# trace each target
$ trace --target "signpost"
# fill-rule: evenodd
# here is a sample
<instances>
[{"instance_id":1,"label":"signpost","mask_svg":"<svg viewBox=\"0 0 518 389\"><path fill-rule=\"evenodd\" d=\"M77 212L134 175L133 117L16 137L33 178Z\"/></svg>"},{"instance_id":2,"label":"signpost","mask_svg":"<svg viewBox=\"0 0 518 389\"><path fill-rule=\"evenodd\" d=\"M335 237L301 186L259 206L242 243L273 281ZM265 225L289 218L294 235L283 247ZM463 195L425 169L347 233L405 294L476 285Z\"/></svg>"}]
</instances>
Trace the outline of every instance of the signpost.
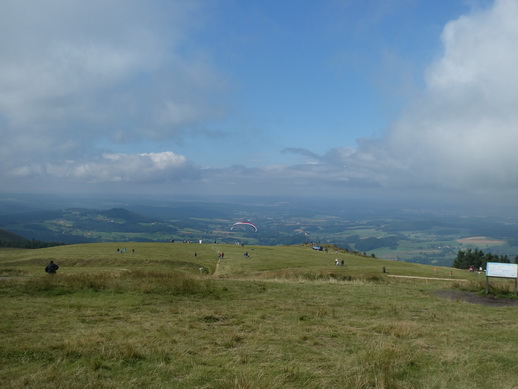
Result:
<instances>
[{"instance_id":1,"label":"signpost","mask_svg":"<svg viewBox=\"0 0 518 389\"><path fill-rule=\"evenodd\" d=\"M486 294L489 294L489 277L502 278L509 278L515 280L515 295L518 295L518 264L488 262L486 266Z\"/></svg>"}]
</instances>

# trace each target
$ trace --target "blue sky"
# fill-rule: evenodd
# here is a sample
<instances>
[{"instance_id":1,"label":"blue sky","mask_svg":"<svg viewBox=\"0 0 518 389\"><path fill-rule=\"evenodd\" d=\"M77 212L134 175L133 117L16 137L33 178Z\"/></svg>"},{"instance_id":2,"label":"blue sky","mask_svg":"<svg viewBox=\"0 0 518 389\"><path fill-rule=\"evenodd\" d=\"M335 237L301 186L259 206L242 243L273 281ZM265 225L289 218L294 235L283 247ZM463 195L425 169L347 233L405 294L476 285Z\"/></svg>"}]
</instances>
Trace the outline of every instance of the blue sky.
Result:
<instances>
[{"instance_id":1,"label":"blue sky","mask_svg":"<svg viewBox=\"0 0 518 389\"><path fill-rule=\"evenodd\" d=\"M6 0L0 3L0 97L0 190L4 192L66 193L245 194L332 196L390 196L499 199L513 203L518 185L518 158L514 148L518 140L518 103L517 2L510 0L282 0L161 0L23 1Z\"/></svg>"}]
</instances>

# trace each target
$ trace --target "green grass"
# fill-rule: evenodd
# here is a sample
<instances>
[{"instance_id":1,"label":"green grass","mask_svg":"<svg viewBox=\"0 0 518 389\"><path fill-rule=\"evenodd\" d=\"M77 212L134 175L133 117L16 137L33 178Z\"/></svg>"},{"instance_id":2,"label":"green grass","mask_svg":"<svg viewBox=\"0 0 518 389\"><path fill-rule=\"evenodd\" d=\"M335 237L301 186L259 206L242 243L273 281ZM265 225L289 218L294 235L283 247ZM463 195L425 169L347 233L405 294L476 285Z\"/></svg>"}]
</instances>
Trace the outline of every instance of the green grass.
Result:
<instances>
[{"instance_id":1,"label":"green grass","mask_svg":"<svg viewBox=\"0 0 518 389\"><path fill-rule=\"evenodd\" d=\"M387 261L335 252L316 252L307 247L276 247L203 244L106 243L102 244L65 246L36 250L0 250L0 300L2 307L0 326L0 386L5 388L425 388L517 388L516 357L518 308L485 306L438 298L437 291L464 284L466 289L479 291L484 285L476 274L453 269L452 281L438 278L449 278L451 269L413 264ZM50 258L61 265L57 275L44 275L43 268ZM391 278L389 274L437 278L436 280ZM345 266L334 267L334 258L344 259ZM225 252L225 259L218 260L218 252ZM121 255L116 249L125 247L127 251ZM387 266L388 274L381 273L382 266ZM251 258L242 256L247 250Z\"/></svg>"}]
</instances>

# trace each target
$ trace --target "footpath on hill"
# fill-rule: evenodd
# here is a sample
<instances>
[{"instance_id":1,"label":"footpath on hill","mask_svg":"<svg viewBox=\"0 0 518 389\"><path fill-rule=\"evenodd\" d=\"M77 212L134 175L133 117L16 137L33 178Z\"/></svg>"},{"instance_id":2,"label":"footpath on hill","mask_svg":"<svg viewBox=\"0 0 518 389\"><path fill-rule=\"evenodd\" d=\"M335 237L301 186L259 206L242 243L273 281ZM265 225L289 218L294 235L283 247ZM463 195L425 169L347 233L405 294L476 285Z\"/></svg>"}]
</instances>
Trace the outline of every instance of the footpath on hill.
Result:
<instances>
[{"instance_id":1,"label":"footpath on hill","mask_svg":"<svg viewBox=\"0 0 518 389\"><path fill-rule=\"evenodd\" d=\"M221 254L217 248L213 245L212 244L211 248L214 252L218 253L218 260L216 264L215 269L213 273L213 276L217 276L218 275L220 270Z\"/></svg>"},{"instance_id":2,"label":"footpath on hill","mask_svg":"<svg viewBox=\"0 0 518 389\"><path fill-rule=\"evenodd\" d=\"M395 275L388 275L388 277L399 278L421 279L428 280L434 280L449 281L453 281L465 282L469 281L465 279L449 278L429 277L415 276Z\"/></svg>"},{"instance_id":3,"label":"footpath on hill","mask_svg":"<svg viewBox=\"0 0 518 389\"><path fill-rule=\"evenodd\" d=\"M513 307L518 307L518 299L514 298L497 297L489 295L482 295L475 292L443 290L445 291L438 291L437 294L440 297L451 299L451 300L462 301L475 304L479 304L488 306Z\"/></svg>"},{"instance_id":4,"label":"footpath on hill","mask_svg":"<svg viewBox=\"0 0 518 389\"><path fill-rule=\"evenodd\" d=\"M506 306L511 307L515 306L518 307L518 299L514 298L497 297L489 295L482 295L478 293L465 291L443 290L437 292L438 297L447 298L453 300L466 302L474 304L478 304L490 306ZM388 277L397 278L422 279L427 280L451 281L468 282L468 280L464 279L429 277L414 276L394 275L388 275Z\"/></svg>"}]
</instances>

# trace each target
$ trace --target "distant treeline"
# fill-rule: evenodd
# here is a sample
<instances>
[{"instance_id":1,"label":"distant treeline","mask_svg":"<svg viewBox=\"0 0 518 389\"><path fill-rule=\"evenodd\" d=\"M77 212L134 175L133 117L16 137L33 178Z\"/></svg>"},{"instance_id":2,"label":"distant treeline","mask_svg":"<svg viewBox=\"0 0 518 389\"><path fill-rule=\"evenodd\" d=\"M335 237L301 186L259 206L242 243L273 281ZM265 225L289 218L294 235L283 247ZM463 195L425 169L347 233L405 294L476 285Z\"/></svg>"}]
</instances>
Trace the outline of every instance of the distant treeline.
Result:
<instances>
[{"instance_id":1,"label":"distant treeline","mask_svg":"<svg viewBox=\"0 0 518 389\"><path fill-rule=\"evenodd\" d=\"M372 237L366 238L361 238L358 236L349 237L349 241L354 244L355 249L358 251L365 252L374 250L380 248L384 247L388 247L392 249L396 249L398 247L399 241L404 239L402 235L395 236L394 235L381 238Z\"/></svg>"},{"instance_id":2,"label":"distant treeline","mask_svg":"<svg viewBox=\"0 0 518 389\"><path fill-rule=\"evenodd\" d=\"M481 250L477 249L468 249L466 250L458 250L457 256L452 265L452 267L462 269L469 269L471 266L475 269L483 268L485 270L487 262L511 263L508 255L500 255L489 253L485 253Z\"/></svg>"},{"instance_id":3,"label":"distant treeline","mask_svg":"<svg viewBox=\"0 0 518 389\"><path fill-rule=\"evenodd\" d=\"M0 247L20 248L31 249L36 249L50 247L65 245L65 243L61 242L52 242L37 240L31 239L33 240L29 240L0 240Z\"/></svg>"}]
</instances>

